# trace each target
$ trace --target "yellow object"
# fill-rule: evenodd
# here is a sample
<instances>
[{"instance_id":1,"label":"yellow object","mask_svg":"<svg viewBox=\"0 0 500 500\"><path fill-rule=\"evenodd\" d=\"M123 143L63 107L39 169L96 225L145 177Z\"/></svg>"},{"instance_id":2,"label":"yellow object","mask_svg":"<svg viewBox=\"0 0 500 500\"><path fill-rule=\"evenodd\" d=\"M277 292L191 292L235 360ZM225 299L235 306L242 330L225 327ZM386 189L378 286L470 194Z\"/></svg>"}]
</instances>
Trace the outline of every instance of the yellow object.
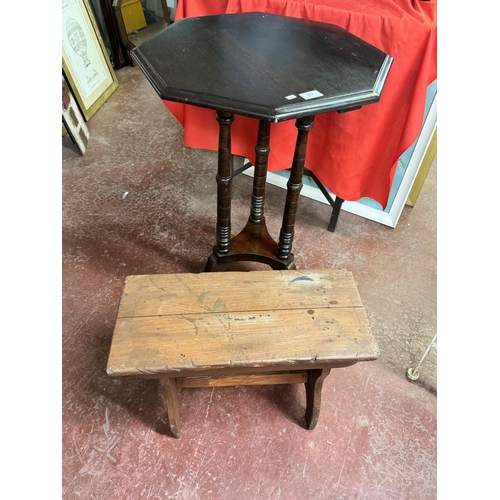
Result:
<instances>
[{"instance_id":1,"label":"yellow object","mask_svg":"<svg viewBox=\"0 0 500 500\"><path fill-rule=\"evenodd\" d=\"M143 10L142 5L140 0L125 0L123 3L121 8L126 31L127 34L137 31L146 27L147 25Z\"/></svg>"},{"instance_id":2,"label":"yellow object","mask_svg":"<svg viewBox=\"0 0 500 500\"><path fill-rule=\"evenodd\" d=\"M437 153L437 128L436 128L429 144L414 182L405 204L414 207L418 197L433 161Z\"/></svg>"}]
</instances>

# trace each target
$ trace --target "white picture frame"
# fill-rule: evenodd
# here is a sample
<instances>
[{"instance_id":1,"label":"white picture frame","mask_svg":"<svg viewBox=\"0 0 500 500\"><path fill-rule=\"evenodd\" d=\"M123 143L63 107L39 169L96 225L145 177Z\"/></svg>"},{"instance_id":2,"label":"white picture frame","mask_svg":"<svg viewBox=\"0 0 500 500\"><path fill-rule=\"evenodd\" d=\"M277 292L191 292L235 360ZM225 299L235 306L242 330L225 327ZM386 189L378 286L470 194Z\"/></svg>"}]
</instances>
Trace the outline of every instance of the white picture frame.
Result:
<instances>
[{"instance_id":1,"label":"white picture frame","mask_svg":"<svg viewBox=\"0 0 500 500\"><path fill-rule=\"evenodd\" d=\"M118 83L94 17L87 0L62 0L62 65L63 73L67 80L77 101L81 111L86 120L90 119L93 115L118 86Z\"/></svg>"}]
</instances>

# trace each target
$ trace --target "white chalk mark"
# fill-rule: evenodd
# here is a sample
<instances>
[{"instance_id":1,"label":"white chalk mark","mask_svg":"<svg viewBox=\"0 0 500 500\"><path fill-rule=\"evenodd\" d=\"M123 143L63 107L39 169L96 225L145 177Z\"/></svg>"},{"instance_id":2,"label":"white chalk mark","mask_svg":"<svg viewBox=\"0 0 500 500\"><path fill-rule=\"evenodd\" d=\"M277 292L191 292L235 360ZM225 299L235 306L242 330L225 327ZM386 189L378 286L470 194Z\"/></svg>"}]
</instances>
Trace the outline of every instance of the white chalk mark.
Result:
<instances>
[{"instance_id":1,"label":"white chalk mark","mask_svg":"<svg viewBox=\"0 0 500 500\"><path fill-rule=\"evenodd\" d=\"M74 443L75 447L75 450L77 454L78 458L82 464L83 466L86 463L81 454L79 449L79 445L77 443L74 435L72 435L72 439Z\"/></svg>"},{"instance_id":2,"label":"white chalk mark","mask_svg":"<svg viewBox=\"0 0 500 500\"><path fill-rule=\"evenodd\" d=\"M364 392L366 392L366 389L369 381L372 375L370 372L370 375L369 375L365 384Z\"/></svg>"},{"instance_id":3,"label":"white chalk mark","mask_svg":"<svg viewBox=\"0 0 500 500\"><path fill-rule=\"evenodd\" d=\"M106 408L105 411L105 422L102 426L103 429L106 436L107 436L110 428L109 421L108 408Z\"/></svg>"},{"instance_id":4,"label":"white chalk mark","mask_svg":"<svg viewBox=\"0 0 500 500\"><path fill-rule=\"evenodd\" d=\"M117 463L117 459L110 454L110 453L115 446L120 441L121 437L118 437L111 445L108 449L106 455L113 463Z\"/></svg>"},{"instance_id":5,"label":"white chalk mark","mask_svg":"<svg viewBox=\"0 0 500 500\"><path fill-rule=\"evenodd\" d=\"M116 437L111 440L111 441L109 445L104 449L94 445L92 450L94 450L101 453L106 454L106 455L112 463L116 464L118 460L113 456L112 457L111 452L113 449L121 439L121 437Z\"/></svg>"},{"instance_id":6,"label":"white chalk mark","mask_svg":"<svg viewBox=\"0 0 500 500\"><path fill-rule=\"evenodd\" d=\"M345 464L347 456L347 451L348 453L349 448L352 438L352 430L351 428L351 433L348 445L346 447L345 455L341 469L337 483L337 489L338 489L343 471Z\"/></svg>"},{"instance_id":7,"label":"white chalk mark","mask_svg":"<svg viewBox=\"0 0 500 500\"><path fill-rule=\"evenodd\" d=\"M210 405L212 404L214 391L215 387L212 387L212 390L210 395L210 399L207 405L207 408L204 422L204 426L205 428L207 423L209 411L210 409Z\"/></svg>"}]
</instances>

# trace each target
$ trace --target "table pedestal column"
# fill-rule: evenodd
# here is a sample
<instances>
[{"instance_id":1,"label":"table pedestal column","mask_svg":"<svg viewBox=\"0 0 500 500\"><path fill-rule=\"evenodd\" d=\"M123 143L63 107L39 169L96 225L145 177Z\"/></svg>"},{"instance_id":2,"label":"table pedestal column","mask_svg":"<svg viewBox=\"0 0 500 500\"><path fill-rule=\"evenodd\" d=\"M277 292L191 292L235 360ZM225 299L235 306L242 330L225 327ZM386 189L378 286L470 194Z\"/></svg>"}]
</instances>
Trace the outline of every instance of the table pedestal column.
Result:
<instances>
[{"instance_id":1,"label":"table pedestal column","mask_svg":"<svg viewBox=\"0 0 500 500\"><path fill-rule=\"evenodd\" d=\"M282 225L280 232L278 257L281 259L287 259L291 255L291 251L294 233L295 220L300 193L303 184L302 182L307 145L308 135L313 126L314 116L296 119L296 126L299 130L296 143L291 172L289 180L287 184L287 194Z\"/></svg>"},{"instance_id":2,"label":"table pedestal column","mask_svg":"<svg viewBox=\"0 0 500 500\"><path fill-rule=\"evenodd\" d=\"M231 227L231 185L232 181L231 164L231 141L230 128L234 118L233 114L217 112L216 118L220 125L218 159L218 170L216 178L217 184L217 215L216 238L216 244L217 252L221 254L227 254L229 250Z\"/></svg>"},{"instance_id":3,"label":"table pedestal column","mask_svg":"<svg viewBox=\"0 0 500 500\"><path fill-rule=\"evenodd\" d=\"M287 195L279 244L270 236L266 226L264 213L266 180L268 165L270 129L270 121L260 120L256 149L256 157L250 215L247 224L239 234L231 239L230 232L231 227L230 212L231 197L230 188L232 181L230 163L231 146L230 135L230 128L233 118L232 114L218 112L217 117L220 127L217 184L218 182L216 243L205 267L205 272L216 271L223 271L232 263L242 261L251 261L263 263L275 270L295 269L294 256L291 250L297 206L301 188L308 133L311 128L314 117L299 118L295 124L299 130Z\"/></svg>"}]
</instances>

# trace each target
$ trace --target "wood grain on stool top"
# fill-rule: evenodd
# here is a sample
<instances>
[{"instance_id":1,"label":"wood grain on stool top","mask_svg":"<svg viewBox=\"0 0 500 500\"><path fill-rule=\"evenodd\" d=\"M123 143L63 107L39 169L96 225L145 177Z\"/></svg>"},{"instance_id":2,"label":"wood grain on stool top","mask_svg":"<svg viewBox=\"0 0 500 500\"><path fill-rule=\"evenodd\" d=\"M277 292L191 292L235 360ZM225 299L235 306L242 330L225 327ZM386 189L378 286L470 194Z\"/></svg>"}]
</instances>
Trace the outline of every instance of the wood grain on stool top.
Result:
<instances>
[{"instance_id":1,"label":"wood grain on stool top","mask_svg":"<svg viewBox=\"0 0 500 500\"><path fill-rule=\"evenodd\" d=\"M290 365L290 369L307 366L311 368L336 362L369 360L378 358L378 347L370 331L368 320L351 273L346 270L330 270L284 271L267 271L131 276L127 278L119 308L107 369L109 375L140 375L169 374L174 377L181 372L202 372L207 369L226 368L242 370Z\"/></svg>"}]
</instances>

